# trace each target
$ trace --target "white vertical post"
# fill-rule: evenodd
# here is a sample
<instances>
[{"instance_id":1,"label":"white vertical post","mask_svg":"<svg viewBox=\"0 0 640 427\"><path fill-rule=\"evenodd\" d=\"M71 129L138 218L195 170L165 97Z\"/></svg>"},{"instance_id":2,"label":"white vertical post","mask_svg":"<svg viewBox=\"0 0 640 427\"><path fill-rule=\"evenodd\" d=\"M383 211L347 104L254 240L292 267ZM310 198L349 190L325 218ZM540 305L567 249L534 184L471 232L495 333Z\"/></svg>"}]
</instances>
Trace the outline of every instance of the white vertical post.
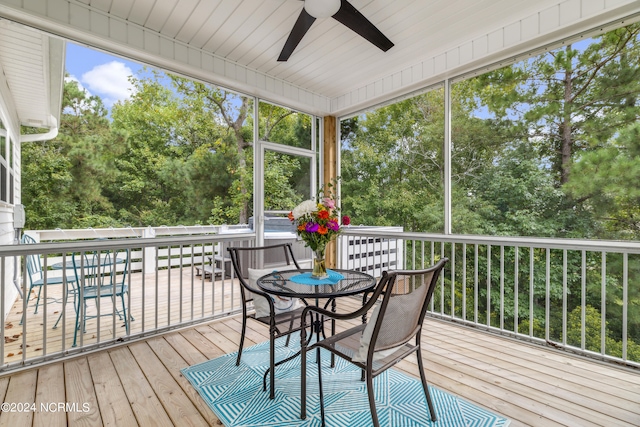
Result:
<instances>
[{"instance_id":1,"label":"white vertical post","mask_svg":"<svg viewBox=\"0 0 640 427\"><path fill-rule=\"evenodd\" d=\"M156 273L156 257L157 251L156 247L144 247L144 268L145 274ZM155 238L156 234L155 230L149 226L143 230L143 238Z\"/></svg>"},{"instance_id":2,"label":"white vertical post","mask_svg":"<svg viewBox=\"0 0 640 427\"><path fill-rule=\"evenodd\" d=\"M444 169L444 234L447 235L451 234L452 230L451 223L451 153L452 149L451 136L451 83L449 79L446 79L444 86L444 145L443 149Z\"/></svg>"},{"instance_id":3,"label":"white vertical post","mask_svg":"<svg viewBox=\"0 0 640 427\"><path fill-rule=\"evenodd\" d=\"M254 220L253 225L256 236L256 246L264 246L264 148L259 139L259 104L260 100L254 97L253 120L254 118L253 140L254 154L253 152L254 162L254 171L253 175L254 187Z\"/></svg>"}]
</instances>

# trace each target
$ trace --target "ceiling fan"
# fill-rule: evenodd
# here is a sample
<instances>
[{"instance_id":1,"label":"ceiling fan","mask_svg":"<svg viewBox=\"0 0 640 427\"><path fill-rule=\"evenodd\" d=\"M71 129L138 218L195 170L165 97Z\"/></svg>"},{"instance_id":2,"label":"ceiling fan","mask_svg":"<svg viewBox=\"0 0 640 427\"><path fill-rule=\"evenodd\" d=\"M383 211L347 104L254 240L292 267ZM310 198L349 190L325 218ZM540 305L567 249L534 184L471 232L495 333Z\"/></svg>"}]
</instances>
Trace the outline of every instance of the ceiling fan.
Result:
<instances>
[{"instance_id":1,"label":"ceiling fan","mask_svg":"<svg viewBox=\"0 0 640 427\"><path fill-rule=\"evenodd\" d=\"M332 17L358 34L385 52L395 45L363 15L352 5L346 0L304 0L304 6L278 58L278 61L287 61L295 49L316 19Z\"/></svg>"}]
</instances>

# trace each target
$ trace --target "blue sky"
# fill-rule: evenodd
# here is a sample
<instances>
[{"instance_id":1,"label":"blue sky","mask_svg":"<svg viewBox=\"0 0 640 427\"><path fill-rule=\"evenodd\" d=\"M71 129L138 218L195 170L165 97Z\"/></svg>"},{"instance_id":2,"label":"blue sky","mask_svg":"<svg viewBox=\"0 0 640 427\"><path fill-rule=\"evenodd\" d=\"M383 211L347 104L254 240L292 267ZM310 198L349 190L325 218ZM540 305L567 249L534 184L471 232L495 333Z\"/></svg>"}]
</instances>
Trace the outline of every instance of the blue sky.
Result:
<instances>
[{"instance_id":1,"label":"blue sky","mask_svg":"<svg viewBox=\"0 0 640 427\"><path fill-rule=\"evenodd\" d=\"M132 88L127 79L131 75L135 75L142 68L141 64L130 61L95 50L87 48L71 43L67 43L66 56L66 70L71 79L78 81L80 85L92 95L97 95L102 99L106 107L110 110L114 103L129 98Z\"/></svg>"}]
</instances>

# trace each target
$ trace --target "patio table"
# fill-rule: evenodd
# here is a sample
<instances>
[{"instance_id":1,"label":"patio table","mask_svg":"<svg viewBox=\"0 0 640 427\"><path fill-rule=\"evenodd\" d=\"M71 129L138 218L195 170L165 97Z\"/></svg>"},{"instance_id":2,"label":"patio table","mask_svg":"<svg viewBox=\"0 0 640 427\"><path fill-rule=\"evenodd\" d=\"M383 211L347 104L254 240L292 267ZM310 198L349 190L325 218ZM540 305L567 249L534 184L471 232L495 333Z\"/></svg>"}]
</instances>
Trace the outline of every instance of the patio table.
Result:
<instances>
[{"instance_id":1,"label":"patio table","mask_svg":"<svg viewBox=\"0 0 640 427\"><path fill-rule=\"evenodd\" d=\"M314 300L317 308L322 300L327 300L324 306L325 308L331 303L331 309L335 312L337 298L342 297L363 294L363 302L367 295L376 286L376 281L374 277L363 272L351 270L328 270L330 278L317 280L310 277L312 270L308 269L276 271L261 277L256 281L256 285L265 292L278 296L308 300ZM317 340L321 335L325 336L323 320L317 314L313 322L311 338L315 332ZM282 364L298 356L299 352L276 363L275 366ZM266 378L270 370L268 368L263 377L263 387L266 391ZM335 320L332 320L332 335L335 330ZM332 357L330 366L334 366L334 358Z\"/></svg>"},{"instance_id":2,"label":"patio table","mask_svg":"<svg viewBox=\"0 0 640 427\"><path fill-rule=\"evenodd\" d=\"M374 277L366 273L352 270L330 270L329 278L318 280L311 277L311 270L307 269L299 270L275 271L259 278L256 282L257 286L267 293L283 297L307 299L314 299L317 307L321 299L327 299L326 308L330 302L334 312L336 298L364 293L364 296L375 287L376 281ZM318 318L314 323L314 332L318 334L323 332L322 323Z\"/></svg>"},{"instance_id":3,"label":"patio table","mask_svg":"<svg viewBox=\"0 0 640 427\"><path fill-rule=\"evenodd\" d=\"M329 279L315 280L316 283L302 283L296 281L296 277L306 273L311 273L310 269L276 271L261 277L256 282L257 286L268 293L284 297L293 297L307 299L323 299L327 298L332 299L345 296L350 296L369 291L375 286L376 282L374 277L366 273L352 270L328 270L343 276L340 278L336 275L334 280Z\"/></svg>"},{"instance_id":4,"label":"patio table","mask_svg":"<svg viewBox=\"0 0 640 427\"><path fill-rule=\"evenodd\" d=\"M83 265L86 268L97 267L98 265L103 266L108 265L112 265L113 263L110 256L102 256L99 261L99 263L94 262L94 257L88 257L85 261ZM67 269L74 269L74 261L71 259L64 263L62 262L58 262L51 265L51 268L56 270ZM115 262L116 264L120 264L124 262L124 258L117 258ZM76 264L79 268L80 264L80 260L76 258Z\"/></svg>"}]
</instances>

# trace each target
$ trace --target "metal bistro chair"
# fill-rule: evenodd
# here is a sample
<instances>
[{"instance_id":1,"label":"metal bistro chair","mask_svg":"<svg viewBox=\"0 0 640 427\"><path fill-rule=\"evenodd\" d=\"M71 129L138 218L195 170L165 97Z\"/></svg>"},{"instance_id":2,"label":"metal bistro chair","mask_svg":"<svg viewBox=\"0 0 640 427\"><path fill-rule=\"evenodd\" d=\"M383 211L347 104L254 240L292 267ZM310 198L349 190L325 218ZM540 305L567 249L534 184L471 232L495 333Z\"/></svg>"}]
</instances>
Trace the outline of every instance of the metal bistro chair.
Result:
<instances>
[{"instance_id":1,"label":"metal bistro chair","mask_svg":"<svg viewBox=\"0 0 640 427\"><path fill-rule=\"evenodd\" d=\"M422 384L432 421L436 421L436 415L429 392L424 370L421 352L421 331L426 311L441 272L448 259L443 257L436 265L424 270L404 270L384 273L371 298L363 307L352 313L339 314L323 309L311 306L304 309L302 317L301 338L302 355L301 360L301 418L306 419L306 370L307 360L306 353L314 349L324 349L361 368L367 388L371 416L375 427L379 426L375 403L373 379L383 372L411 354L416 353ZM360 325L319 341L308 346L306 339L305 319L308 314L315 313L338 320L363 318L376 305L368 323ZM320 363L318 363L318 375L322 424L324 425L323 393ZM381 295L383 301L377 302Z\"/></svg>"},{"instance_id":2,"label":"metal bistro chair","mask_svg":"<svg viewBox=\"0 0 640 427\"><path fill-rule=\"evenodd\" d=\"M240 364L246 330L247 319L251 318L269 327L270 343L270 367L269 371L270 381L270 398L273 399L275 395L275 382L274 378L275 358L275 339L286 336L286 346L288 346L291 334L300 330L300 316L307 302L302 301L302 307L298 307L294 300L285 307L278 308L274 302L275 298L259 289L255 283L256 279L277 270L294 269L301 269L294 256L291 243L259 247L231 247L227 249L230 255L235 274L241 285L242 308L243 312L242 321L242 329L236 365ZM250 308L246 305L250 302L254 302L256 313L249 313ZM270 268L263 268L268 264Z\"/></svg>"},{"instance_id":3,"label":"metal bistro chair","mask_svg":"<svg viewBox=\"0 0 640 427\"><path fill-rule=\"evenodd\" d=\"M76 346L78 331L81 327L84 333L87 319L105 316L112 316L114 312L101 314L98 300L102 298L111 298L115 313L123 321L128 335L129 331L129 321L124 296L128 291L126 281L129 259L129 250L107 250L90 253L74 253L72 258L76 277L75 285L69 292L73 297L76 316L73 347ZM93 300L96 304L98 311L96 315L87 315L88 300ZM117 298L121 300L122 311L117 309ZM116 270L119 265L123 266L121 273ZM124 253L123 257L117 256Z\"/></svg>"},{"instance_id":4,"label":"metal bistro chair","mask_svg":"<svg viewBox=\"0 0 640 427\"><path fill-rule=\"evenodd\" d=\"M37 287L38 291L34 314L37 314L43 286L45 285L62 285L65 281L69 284L76 282L76 276L74 275L65 276L66 270L62 269L62 276L54 277L48 272L45 284L45 277L40 257L38 254L33 254L25 256L25 262L29 280L29 288L25 297L28 301L32 290ZM36 242L30 235L23 235L21 242L23 244L35 244Z\"/></svg>"}]
</instances>

